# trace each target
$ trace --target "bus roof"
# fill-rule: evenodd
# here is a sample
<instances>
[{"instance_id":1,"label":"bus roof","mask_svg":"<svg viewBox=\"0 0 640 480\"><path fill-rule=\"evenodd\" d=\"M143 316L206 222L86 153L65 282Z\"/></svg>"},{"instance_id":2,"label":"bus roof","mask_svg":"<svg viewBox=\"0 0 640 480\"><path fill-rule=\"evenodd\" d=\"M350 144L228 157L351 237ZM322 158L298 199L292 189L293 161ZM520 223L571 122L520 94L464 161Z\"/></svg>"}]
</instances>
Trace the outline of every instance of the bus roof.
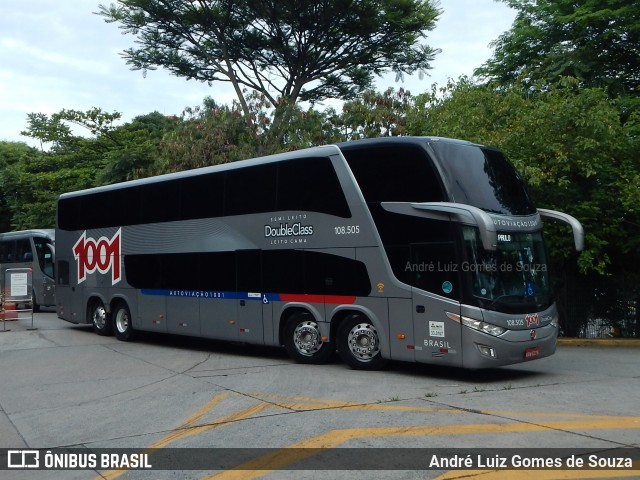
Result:
<instances>
[{"instance_id":1,"label":"bus roof","mask_svg":"<svg viewBox=\"0 0 640 480\"><path fill-rule=\"evenodd\" d=\"M55 238L55 229L30 229L28 230L0 233L0 240L8 240L24 238L34 236L44 236L53 239Z\"/></svg>"},{"instance_id":2,"label":"bus roof","mask_svg":"<svg viewBox=\"0 0 640 480\"><path fill-rule=\"evenodd\" d=\"M258 165L295 159L310 158L321 156L325 157L338 154L343 150L355 149L379 145L408 144L421 145L432 143L447 143L451 144L485 146L463 140L440 137L418 136L402 136L400 137L385 137L350 141L327 145L314 147L283 153L232 162L228 163L171 173L108 185L95 187L88 189L64 193L59 198L61 199L106 191L110 191L119 189L200 175L210 173L228 171Z\"/></svg>"},{"instance_id":3,"label":"bus roof","mask_svg":"<svg viewBox=\"0 0 640 480\"><path fill-rule=\"evenodd\" d=\"M92 193L96 193L141 185L154 183L200 175L210 173L228 171L258 165L302 158L325 157L341 153L336 145L325 145L283 153L243 160L236 161L228 163L171 173L140 179L134 180L72 192L62 194L59 198L62 199Z\"/></svg>"},{"instance_id":4,"label":"bus roof","mask_svg":"<svg viewBox=\"0 0 640 480\"><path fill-rule=\"evenodd\" d=\"M397 137L385 137L364 139L338 143L336 145L342 150L357 149L357 148L380 145L407 144L443 143L465 145L486 146L468 141L443 137L429 136L401 136Z\"/></svg>"}]
</instances>

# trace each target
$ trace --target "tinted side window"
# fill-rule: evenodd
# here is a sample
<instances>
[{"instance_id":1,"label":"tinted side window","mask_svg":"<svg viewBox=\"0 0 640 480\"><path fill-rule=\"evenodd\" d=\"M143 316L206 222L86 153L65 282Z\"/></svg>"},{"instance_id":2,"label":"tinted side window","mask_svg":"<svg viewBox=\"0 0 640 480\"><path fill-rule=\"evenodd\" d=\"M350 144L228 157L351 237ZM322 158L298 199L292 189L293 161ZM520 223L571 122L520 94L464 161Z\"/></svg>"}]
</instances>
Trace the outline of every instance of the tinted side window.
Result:
<instances>
[{"instance_id":1,"label":"tinted side window","mask_svg":"<svg viewBox=\"0 0 640 480\"><path fill-rule=\"evenodd\" d=\"M304 293L305 267L303 253L298 251L290 250L263 251L263 284L266 291L273 292L300 293Z\"/></svg>"},{"instance_id":2,"label":"tinted side window","mask_svg":"<svg viewBox=\"0 0 640 480\"><path fill-rule=\"evenodd\" d=\"M15 257L15 241L9 240L4 241L0 242L0 263L7 262L13 262Z\"/></svg>"},{"instance_id":3,"label":"tinted side window","mask_svg":"<svg viewBox=\"0 0 640 480\"><path fill-rule=\"evenodd\" d=\"M222 216L224 203L225 174L222 172L190 177L180 180L180 195L181 215L182 217L195 219Z\"/></svg>"},{"instance_id":4,"label":"tinted side window","mask_svg":"<svg viewBox=\"0 0 640 480\"><path fill-rule=\"evenodd\" d=\"M459 272L462 267L456 260L455 244L452 240L448 242L440 242L413 244L410 246L411 254L411 263L405 266L409 279L407 283L420 289L451 298L460 299L460 291Z\"/></svg>"},{"instance_id":5,"label":"tinted side window","mask_svg":"<svg viewBox=\"0 0 640 480\"><path fill-rule=\"evenodd\" d=\"M131 215L120 211L114 220L114 226L141 223L148 223L167 222L174 221L180 218L181 204L181 196L180 181L175 180L167 182L149 184L137 189L133 188L126 189L124 195L117 196L130 203L128 205L139 205L138 211ZM119 216L121 221L117 221Z\"/></svg>"},{"instance_id":6,"label":"tinted side window","mask_svg":"<svg viewBox=\"0 0 640 480\"><path fill-rule=\"evenodd\" d=\"M128 282L133 288L148 289L174 289L197 290L234 291L236 286L236 275L235 252L221 252L219 253L195 253L152 255L128 255L124 257L125 274Z\"/></svg>"},{"instance_id":7,"label":"tinted side window","mask_svg":"<svg viewBox=\"0 0 640 480\"><path fill-rule=\"evenodd\" d=\"M14 261L21 262L30 262L34 260L33 251L32 253L31 243L29 239L22 239L16 241L16 260Z\"/></svg>"},{"instance_id":8,"label":"tinted side window","mask_svg":"<svg viewBox=\"0 0 640 480\"><path fill-rule=\"evenodd\" d=\"M285 251L263 251L263 288L269 292L334 295L346 295L367 296L371 291L370 279L365 265L361 262L347 258L319 252L307 251L283 250Z\"/></svg>"},{"instance_id":9,"label":"tinted side window","mask_svg":"<svg viewBox=\"0 0 640 480\"><path fill-rule=\"evenodd\" d=\"M277 164L265 165L234 170L227 172L225 195L224 214L229 216L236 215L241 215L274 211L276 204Z\"/></svg>"},{"instance_id":10,"label":"tinted side window","mask_svg":"<svg viewBox=\"0 0 640 480\"><path fill-rule=\"evenodd\" d=\"M312 158L283 162L278 164L278 187L277 210L312 211L347 218L351 216L350 211L336 173L329 158Z\"/></svg>"},{"instance_id":11,"label":"tinted side window","mask_svg":"<svg viewBox=\"0 0 640 480\"><path fill-rule=\"evenodd\" d=\"M313 211L348 218L351 214L336 173L329 158L324 157L272 163L223 172L211 173L117 189L59 200L58 206L58 227L67 230L76 230L195 219L271 212L280 210Z\"/></svg>"},{"instance_id":12,"label":"tinted side window","mask_svg":"<svg viewBox=\"0 0 640 480\"><path fill-rule=\"evenodd\" d=\"M245 250L236 252L236 290L242 292L262 292L262 279L261 250Z\"/></svg>"},{"instance_id":13,"label":"tinted side window","mask_svg":"<svg viewBox=\"0 0 640 480\"><path fill-rule=\"evenodd\" d=\"M316 254L309 258L307 264L307 282L310 290L321 289L325 294L366 296L370 294L371 288L369 277L365 265L361 262L337 256L321 254ZM308 274L312 271L312 275Z\"/></svg>"},{"instance_id":14,"label":"tinted side window","mask_svg":"<svg viewBox=\"0 0 640 480\"><path fill-rule=\"evenodd\" d=\"M460 288L458 277L461 268L456 256L455 240L459 234L453 222L441 221L386 212L378 205L372 205L371 211L394 274L398 280L412 286L451 298L459 298ZM443 289L444 282L450 282L453 290Z\"/></svg>"},{"instance_id":15,"label":"tinted side window","mask_svg":"<svg viewBox=\"0 0 640 480\"><path fill-rule=\"evenodd\" d=\"M392 146L376 147L347 150L343 152L367 202L418 202L441 201L445 199L436 170L427 154L420 147L413 145L396 145Z\"/></svg>"},{"instance_id":16,"label":"tinted side window","mask_svg":"<svg viewBox=\"0 0 640 480\"><path fill-rule=\"evenodd\" d=\"M172 290L170 289L284 293L367 296L371 290L369 276L365 266L362 262L342 257L316 252L290 250L270 251L249 250L234 252L198 253L151 255L127 255L124 260L127 281L133 288Z\"/></svg>"}]
</instances>

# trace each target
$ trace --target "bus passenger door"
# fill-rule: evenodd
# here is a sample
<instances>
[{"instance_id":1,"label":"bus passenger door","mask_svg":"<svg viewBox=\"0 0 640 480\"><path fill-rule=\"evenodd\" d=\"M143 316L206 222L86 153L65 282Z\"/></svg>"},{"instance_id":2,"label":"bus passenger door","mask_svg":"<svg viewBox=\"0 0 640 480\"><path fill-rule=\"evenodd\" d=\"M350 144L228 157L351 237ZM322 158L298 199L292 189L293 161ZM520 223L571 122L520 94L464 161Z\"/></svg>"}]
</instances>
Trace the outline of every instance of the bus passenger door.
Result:
<instances>
[{"instance_id":1,"label":"bus passenger door","mask_svg":"<svg viewBox=\"0 0 640 480\"><path fill-rule=\"evenodd\" d=\"M238 298L237 303L237 315L236 324L238 341L256 344L264 344L262 286L262 259L260 250L242 250L236 252L236 273Z\"/></svg>"},{"instance_id":2,"label":"bus passenger door","mask_svg":"<svg viewBox=\"0 0 640 480\"><path fill-rule=\"evenodd\" d=\"M414 335L416 347L415 357L417 362L458 366L462 366L461 324L454 318L459 318L461 308L460 304L461 272L455 256L455 244L451 242L433 242L411 245L412 290L414 325Z\"/></svg>"},{"instance_id":3,"label":"bus passenger door","mask_svg":"<svg viewBox=\"0 0 640 480\"><path fill-rule=\"evenodd\" d=\"M46 245L45 250L42 254L42 258L40 259L40 265L43 275L42 281L43 297L41 301L41 305L51 306L56 304L55 299L54 261L55 257L53 245Z\"/></svg>"},{"instance_id":4,"label":"bus passenger door","mask_svg":"<svg viewBox=\"0 0 640 480\"><path fill-rule=\"evenodd\" d=\"M58 317L73 323L90 323L90 319L88 319L83 305L82 285L78 285L77 277L74 273L75 261L67 259L57 259L56 276L57 280L56 289L56 300Z\"/></svg>"}]
</instances>

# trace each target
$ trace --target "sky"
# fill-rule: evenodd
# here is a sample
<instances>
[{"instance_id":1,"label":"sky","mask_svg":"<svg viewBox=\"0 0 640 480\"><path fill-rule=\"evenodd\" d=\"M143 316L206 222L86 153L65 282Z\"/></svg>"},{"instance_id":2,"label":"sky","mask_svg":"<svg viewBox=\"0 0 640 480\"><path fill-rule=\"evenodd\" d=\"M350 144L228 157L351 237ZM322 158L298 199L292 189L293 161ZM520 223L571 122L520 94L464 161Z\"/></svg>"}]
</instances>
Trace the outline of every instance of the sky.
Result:
<instances>
[{"instance_id":1,"label":"sky","mask_svg":"<svg viewBox=\"0 0 640 480\"><path fill-rule=\"evenodd\" d=\"M86 110L97 107L107 112L119 112L123 115L119 125L136 117L156 111L166 115L180 115L184 108L200 105L205 97L210 96L219 103L230 104L235 97L229 83L205 84L176 77L161 69L150 71L143 78L142 71L132 71L118 53L134 45L134 36L122 34L116 23L107 24L96 12L100 3L109 4L114 0L0 0L0 141L20 141L35 146L37 142L19 134L27 128L27 113L53 114L63 109ZM442 50L436 57L428 76L421 79L416 75L395 83L395 75L387 75L377 80L376 88L382 91L389 87L409 89L413 95L429 90L432 84L445 85L449 78L456 79L463 75L472 75L473 70L489 59L492 53L489 43L511 27L516 12L498 0L440 0L441 15L434 30L428 33L426 44ZM73 130L78 134L89 133Z\"/></svg>"}]
</instances>

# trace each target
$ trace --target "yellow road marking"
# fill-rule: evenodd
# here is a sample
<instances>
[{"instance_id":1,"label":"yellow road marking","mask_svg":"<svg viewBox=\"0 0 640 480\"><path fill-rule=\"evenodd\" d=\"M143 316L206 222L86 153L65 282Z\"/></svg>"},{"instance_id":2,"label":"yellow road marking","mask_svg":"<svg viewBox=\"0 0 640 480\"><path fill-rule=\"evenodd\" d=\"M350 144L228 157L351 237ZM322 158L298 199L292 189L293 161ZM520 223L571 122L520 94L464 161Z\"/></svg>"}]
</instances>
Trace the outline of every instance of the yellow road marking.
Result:
<instances>
[{"instance_id":1,"label":"yellow road marking","mask_svg":"<svg viewBox=\"0 0 640 480\"><path fill-rule=\"evenodd\" d=\"M462 425L388 427L375 427L342 429L332 430L319 435L293 444L280 450L262 456L239 465L233 470L229 470L204 477L205 479L228 480L252 479L277 470L281 470L292 464L315 455L320 452L313 449L334 448L348 441L361 438L445 435L530 432L552 430L563 430L575 428L595 430L604 429L619 429L640 428L640 417L622 417L607 420L575 421L541 422L537 424L525 423L470 424ZM631 418L636 425L629 422Z\"/></svg>"},{"instance_id":2,"label":"yellow road marking","mask_svg":"<svg viewBox=\"0 0 640 480\"><path fill-rule=\"evenodd\" d=\"M224 392L215 396L188 418L178 427L160 439L150 445L149 448L162 448L175 441L192 435L192 428L209 412L225 399L229 396L228 392Z\"/></svg>"},{"instance_id":3,"label":"yellow road marking","mask_svg":"<svg viewBox=\"0 0 640 480\"><path fill-rule=\"evenodd\" d=\"M238 420L249 417L271 406L265 403L260 403L216 419L209 423L202 425L195 426L203 417L222 401L230 395L225 392L215 396L208 402L193 414L178 427L166 435L150 445L143 453L151 453L153 449L165 447L175 441L228 425ZM102 472L97 478L102 479L114 480L128 471L125 469L116 469Z\"/></svg>"},{"instance_id":4,"label":"yellow road marking","mask_svg":"<svg viewBox=\"0 0 640 480\"><path fill-rule=\"evenodd\" d=\"M269 394L253 394L253 398L284 400L290 401L277 404L284 408L298 409L302 410L306 409L311 410L315 409L338 408L348 409L404 411L429 412L447 412L481 414L507 416L513 416L574 418L607 419L611 417L607 415L600 415L565 413L532 412L497 411L491 410L467 410L459 408L420 407L414 406L392 405L388 403L360 403L327 399L321 399L310 397L277 395ZM309 403L288 403L292 400ZM634 419L637 417L630 417L629 418Z\"/></svg>"},{"instance_id":5,"label":"yellow road marking","mask_svg":"<svg viewBox=\"0 0 640 480\"><path fill-rule=\"evenodd\" d=\"M279 395L254 395L255 398L288 400L290 402L272 403L262 402L218 418L203 425L198 425L206 415L230 395L227 391L215 396L168 434L151 444L146 451L167 446L179 440L228 425L238 420L250 417L268 408L311 409L325 409L372 410L465 413L512 416L581 418L589 421L539 421L535 423L521 423L516 420L512 423L446 425L391 427L374 427L337 429L294 443L287 447L243 463L234 469L203 477L207 479L252 479L287 467L292 464L321 453L322 449L333 448L354 439L395 436L400 437L414 436L509 433L573 429L627 429L640 428L640 417L613 417L577 414L521 412L473 411L451 408L436 408L381 404L364 404L335 400L304 397L290 397ZM637 470L630 473L624 470L602 471L547 471L539 470L528 472L518 470L518 478L534 478L544 480L571 478L606 478L638 476ZM452 471L440 476L439 480L470 478L481 480L506 479L511 471L497 471L473 470L469 471ZM109 470L96 478L114 480L128 470Z\"/></svg>"}]
</instances>

